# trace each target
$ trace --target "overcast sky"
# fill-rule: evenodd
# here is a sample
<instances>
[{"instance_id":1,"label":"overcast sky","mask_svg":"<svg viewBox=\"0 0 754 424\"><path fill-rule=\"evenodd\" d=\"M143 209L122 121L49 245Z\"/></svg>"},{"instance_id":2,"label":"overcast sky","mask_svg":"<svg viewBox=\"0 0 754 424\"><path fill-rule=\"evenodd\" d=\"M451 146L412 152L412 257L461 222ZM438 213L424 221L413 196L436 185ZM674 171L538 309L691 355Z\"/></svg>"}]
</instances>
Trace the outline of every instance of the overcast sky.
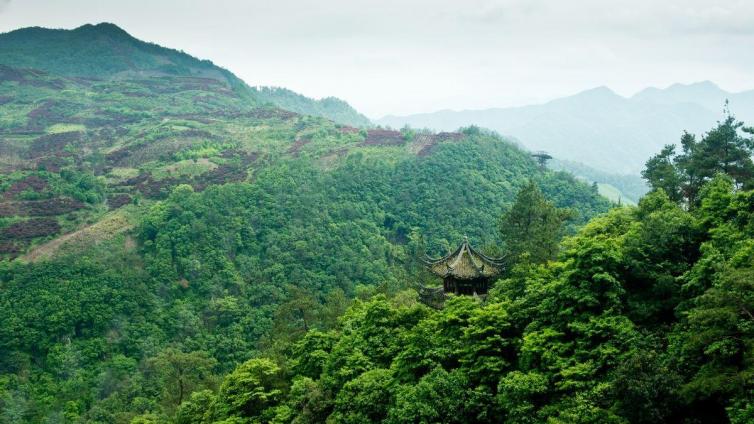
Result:
<instances>
[{"instance_id":1,"label":"overcast sky","mask_svg":"<svg viewBox=\"0 0 754 424\"><path fill-rule=\"evenodd\" d=\"M349 0L211 0L0 0L0 32L28 26L73 28L86 23L113 22L140 39L183 50L227 68L252 85L280 85L312 97L338 96L370 117L451 109L469 109L537 103L604 84L623 95L629 95L645 87L710 80L733 92L754 87L754 1L652 0L611 1L607 0L385 0L371 1Z\"/></svg>"}]
</instances>

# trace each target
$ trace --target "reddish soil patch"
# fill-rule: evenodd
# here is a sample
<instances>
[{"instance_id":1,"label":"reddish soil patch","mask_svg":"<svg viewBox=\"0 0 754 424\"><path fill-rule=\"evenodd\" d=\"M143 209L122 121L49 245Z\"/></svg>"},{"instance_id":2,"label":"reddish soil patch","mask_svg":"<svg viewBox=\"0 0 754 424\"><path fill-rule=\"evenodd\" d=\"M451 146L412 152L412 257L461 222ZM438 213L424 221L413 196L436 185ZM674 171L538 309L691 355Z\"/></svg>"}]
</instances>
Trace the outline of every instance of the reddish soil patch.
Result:
<instances>
[{"instance_id":1,"label":"reddish soil patch","mask_svg":"<svg viewBox=\"0 0 754 424\"><path fill-rule=\"evenodd\" d=\"M195 138L200 138L208 140L218 141L222 138L208 131L195 129L190 129L186 130L176 133L170 135L176 137L190 138L192 137Z\"/></svg>"},{"instance_id":2,"label":"reddish soil patch","mask_svg":"<svg viewBox=\"0 0 754 424\"><path fill-rule=\"evenodd\" d=\"M115 165L119 163L125 159L129 156L131 152L126 148L120 149L112 152L106 155L106 161L110 164Z\"/></svg>"},{"instance_id":3,"label":"reddish soil patch","mask_svg":"<svg viewBox=\"0 0 754 424\"><path fill-rule=\"evenodd\" d=\"M141 184L151 178L149 173L143 173L128 179L120 183L116 184L116 186L135 186Z\"/></svg>"},{"instance_id":4,"label":"reddish soil patch","mask_svg":"<svg viewBox=\"0 0 754 424\"><path fill-rule=\"evenodd\" d=\"M202 141L212 140L215 141L222 139L218 136L206 131L193 129L179 132L167 132L156 136L148 143L142 143L128 146L112 152L106 155L106 160L109 165L114 166L135 166L139 163L145 162L156 159L168 159L173 155L182 150L198 144Z\"/></svg>"},{"instance_id":5,"label":"reddish soil patch","mask_svg":"<svg viewBox=\"0 0 754 424\"><path fill-rule=\"evenodd\" d=\"M225 164L218 167L197 177L192 184L195 190L201 191L214 184L222 184L232 182L237 182L245 180L247 176L246 166L240 165L231 165Z\"/></svg>"},{"instance_id":6,"label":"reddish soil patch","mask_svg":"<svg viewBox=\"0 0 754 424\"><path fill-rule=\"evenodd\" d=\"M114 210L131 203L133 198L128 194L121 193L123 194L116 194L108 197L107 202L108 206L110 210Z\"/></svg>"},{"instance_id":7,"label":"reddish soil patch","mask_svg":"<svg viewBox=\"0 0 754 424\"><path fill-rule=\"evenodd\" d=\"M240 182L246 180L248 173L248 169L259 157L258 153L242 153L238 155L240 160L236 163L230 163L224 164L210 171L195 177L192 186L198 191L206 189L209 185L216 184L222 184L232 182Z\"/></svg>"},{"instance_id":8,"label":"reddish soil patch","mask_svg":"<svg viewBox=\"0 0 754 424\"><path fill-rule=\"evenodd\" d=\"M56 155L38 159L36 165L36 170L44 170L55 173L59 172L66 163L65 157L70 156L72 154L59 153L54 154Z\"/></svg>"},{"instance_id":9,"label":"reddish soil patch","mask_svg":"<svg viewBox=\"0 0 754 424\"><path fill-rule=\"evenodd\" d=\"M21 83L25 81L25 77L23 72L21 70L3 65L0 65L0 81L12 81Z\"/></svg>"},{"instance_id":10,"label":"reddish soil patch","mask_svg":"<svg viewBox=\"0 0 754 424\"><path fill-rule=\"evenodd\" d=\"M27 85L60 89L64 88L65 84L63 80L57 79L52 79L48 80L42 78L48 74L42 71L27 69L19 69L6 66L0 64L0 82L5 81L12 81L16 82L20 85Z\"/></svg>"},{"instance_id":11,"label":"reddish soil patch","mask_svg":"<svg viewBox=\"0 0 754 424\"><path fill-rule=\"evenodd\" d=\"M360 130L357 128L349 126L345 126L340 128L339 127L339 131L344 134L347 134L358 133Z\"/></svg>"},{"instance_id":12,"label":"reddish soil patch","mask_svg":"<svg viewBox=\"0 0 754 424\"><path fill-rule=\"evenodd\" d=\"M67 121L67 118L77 110L76 105L68 102L64 102L53 100L46 100L38 107L27 113L28 122L27 123L27 129L42 131L48 124Z\"/></svg>"},{"instance_id":13,"label":"reddish soil patch","mask_svg":"<svg viewBox=\"0 0 754 424\"><path fill-rule=\"evenodd\" d=\"M170 177L159 180L153 180L150 175L146 180L137 185L135 189L142 193L146 198L162 198L168 195L171 188L179 184L188 183L190 179L186 178L178 178Z\"/></svg>"},{"instance_id":14,"label":"reddish soil patch","mask_svg":"<svg viewBox=\"0 0 754 424\"><path fill-rule=\"evenodd\" d=\"M4 217L13 216L51 216L60 215L84 208L84 204L76 200L68 198L55 198L43 200L6 202L0 203L0 216Z\"/></svg>"},{"instance_id":15,"label":"reddish soil patch","mask_svg":"<svg viewBox=\"0 0 754 424\"><path fill-rule=\"evenodd\" d=\"M3 198L8 199L15 199L17 195L25 191L42 192L48 187L47 181L40 177L33 175L31 175L13 183L3 194Z\"/></svg>"},{"instance_id":16,"label":"reddish soil patch","mask_svg":"<svg viewBox=\"0 0 754 424\"><path fill-rule=\"evenodd\" d=\"M18 243L11 241L5 240L0 242L0 255L8 255L11 257L16 257L23 250L23 246Z\"/></svg>"},{"instance_id":17,"label":"reddish soil patch","mask_svg":"<svg viewBox=\"0 0 754 424\"><path fill-rule=\"evenodd\" d=\"M236 159L195 177L184 176L176 177L169 177L158 180L153 179L152 174L144 173L118 184L121 187L130 186L134 192L139 192L148 198L161 198L166 196L174 186L181 184L190 184L196 191L202 191L211 185L245 181L248 175L247 170L259 157L258 153L250 153L230 150L223 153L223 157L230 159Z\"/></svg>"},{"instance_id":18,"label":"reddish soil patch","mask_svg":"<svg viewBox=\"0 0 754 424\"><path fill-rule=\"evenodd\" d=\"M0 231L0 240L6 240L29 239L56 234L60 231L60 227L55 219L47 218L38 218L14 223Z\"/></svg>"},{"instance_id":19,"label":"reddish soil patch","mask_svg":"<svg viewBox=\"0 0 754 424\"><path fill-rule=\"evenodd\" d=\"M437 134L436 134L435 138L437 142L452 141L459 141L463 138L463 134L455 132L441 132Z\"/></svg>"},{"instance_id":20,"label":"reddish soil patch","mask_svg":"<svg viewBox=\"0 0 754 424\"><path fill-rule=\"evenodd\" d=\"M246 113L242 114L238 114L238 116L245 116L257 119L278 119L285 120L292 119L298 117L298 114L285 110L277 108L258 108Z\"/></svg>"},{"instance_id":21,"label":"reddish soil patch","mask_svg":"<svg viewBox=\"0 0 754 424\"><path fill-rule=\"evenodd\" d=\"M434 143L432 144L428 144L423 147L417 152L417 156L422 157L428 156L434 149L435 145Z\"/></svg>"},{"instance_id":22,"label":"reddish soil patch","mask_svg":"<svg viewBox=\"0 0 754 424\"><path fill-rule=\"evenodd\" d=\"M49 134L36 138L31 144L30 149L28 153L31 158L38 158L53 153L60 152L68 145L80 141L83 137L83 132L68 132Z\"/></svg>"},{"instance_id":23,"label":"reddish soil patch","mask_svg":"<svg viewBox=\"0 0 754 424\"><path fill-rule=\"evenodd\" d=\"M367 130L367 136L364 142L359 144L363 146L376 146L380 145L385 146L392 146L405 144L407 142L399 131L380 129Z\"/></svg>"},{"instance_id":24,"label":"reddish soil patch","mask_svg":"<svg viewBox=\"0 0 754 424\"><path fill-rule=\"evenodd\" d=\"M305 138L300 138L296 140L295 141L288 150L288 153L293 155L294 156L298 157L301 150L305 145L311 142L311 138L309 137L303 137Z\"/></svg>"},{"instance_id":25,"label":"reddish soil patch","mask_svg":"<svg viewBox=\"0 0 754 424\"><path fill-rule=\"evenodd\" d=\"M434 135L424 134L417 136L422 138L415 141L423 147L417 152L417 156L424 157L430 155L438 143L447 142L459 141L463 139L463 134L455 132L442 132Z\"/></svg>"}]
</instances>

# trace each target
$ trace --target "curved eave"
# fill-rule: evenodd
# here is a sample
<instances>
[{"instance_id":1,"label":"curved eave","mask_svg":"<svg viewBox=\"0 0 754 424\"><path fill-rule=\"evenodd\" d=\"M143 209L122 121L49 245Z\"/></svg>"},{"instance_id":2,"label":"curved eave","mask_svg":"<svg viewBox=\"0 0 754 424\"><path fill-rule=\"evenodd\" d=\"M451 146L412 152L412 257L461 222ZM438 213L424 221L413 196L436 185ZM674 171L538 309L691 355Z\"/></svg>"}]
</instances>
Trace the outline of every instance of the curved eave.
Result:
<instances>
[{"instance_id":1,"label":"curved eave","mask_svg":"<svg viewBox=\"0 0 754 424\"><path fill-rule=\"evenodd\" d=\"M487 256L470 246L465 240L455 251L439 259L433 259L428 256L420 259L431 272L443 278L450 276L460 279L492 278L502 273L504 265L503 258L498 259Z\"/></svg>"}]
</instances>

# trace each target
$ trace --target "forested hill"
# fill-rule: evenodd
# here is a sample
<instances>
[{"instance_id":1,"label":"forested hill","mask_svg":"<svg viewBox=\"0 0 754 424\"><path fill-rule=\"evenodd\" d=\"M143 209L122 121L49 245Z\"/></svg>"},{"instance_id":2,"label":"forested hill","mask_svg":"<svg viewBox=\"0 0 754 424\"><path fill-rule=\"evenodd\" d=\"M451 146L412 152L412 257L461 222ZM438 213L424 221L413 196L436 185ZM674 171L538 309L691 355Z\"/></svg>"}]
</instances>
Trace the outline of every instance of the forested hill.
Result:
<instances>
[{"instance_id":1,"label":"forested hill","mask_svg":"<svg viewBox=\"0 0 754 424\"><path fill-rule=\"evenodd\" d=\"M88 24L72 30L42 28L38 27L24 28L0 35L0 64L14 67L40 70L63 76L115 80L142 79L150 77L168 76L201 78L218 81L249 103L268 102L294 112L326 117L340 123L355 126L368 126L371 122L342 100L336 102L331 99L315 100L284 90L251 88L231 72L208 61L198 59L183 52L136 39L115 24L102 23L95 25Z\"/></svg>"},{"instance_id":2,"label":"forested hill","mask_svg":"<svg viewBox=\"0 0 754 424\"><path fill-rule=\"evenodd\" d=\"M166 394L177 406L172 417L176 423L377 423L524 424L555 423L612 424L697 423L748 424L754 422L754 313L754 128L748 128L729 115L702 138L685 135L677 151L669 146L649 160L643 174L653 189L636 207L619 207L591 220L574 236L557 243L559 222L564 213L545 200L534 184L528 184L517 194L515 206L504 214L500 224L510 268L484 300L470 296L450 296L441 308L431 308L417 301L414 290L387 292L356 299L335 324L328 320L330 309L316 306L302 295L286 306L288 321L277 323L277 344L227 374L217 389L210 388L201 372L191 373L196 389L180 403ZM175 354L160 363L173 370L186 362L209 368L201 358ZM136 422L159 422L172 415L164 410L142 414Z\"/></svg>"},{"instance_id":3,"label":"forested hill","mask_svg":"<svg viewBox=\"0 0 754 424\"><path fill-rule=\"evenodd\" d=\"M590 187L567 174L544 170L525 152L500 137L473 127L442 133L362 129L247 101L221 80L182 75L100 79L69 76L2 65L0 71L0 248L5 259L0 267L0 422L128 422L137 415L152 413L170 417L193 390L215 388L221 376L263 351L272 353L311 326L333 325L353 297L392 292L416 282L415 258L423 252L445 253L467 234L475 245L493 249L499 242L498 221L521 187L533 180L555 204L573 209L572 229L611 206ZM174 365L193 374L175 373Z\"/></svg>"}]
</instances>

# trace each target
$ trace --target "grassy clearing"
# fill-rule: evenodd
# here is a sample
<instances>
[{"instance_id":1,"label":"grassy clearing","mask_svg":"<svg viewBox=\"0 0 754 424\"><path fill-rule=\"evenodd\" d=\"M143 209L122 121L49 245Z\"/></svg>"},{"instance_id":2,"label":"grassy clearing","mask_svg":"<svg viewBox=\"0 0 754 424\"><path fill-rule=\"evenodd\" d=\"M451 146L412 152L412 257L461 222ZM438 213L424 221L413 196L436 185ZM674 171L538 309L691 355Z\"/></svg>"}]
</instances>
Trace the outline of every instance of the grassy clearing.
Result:
<instances>
[{"instance_id":1,"label":"grassy clearing","mask_svg":"<svg viewBox=\"0 0 754 424\"><path fill-rule=\"evenodd\" d=\"M49 134L53 134L69 132L85 131L87 126L80 124L58 123L47 128L46 131Z\"/></svg>"}]
</instances>

